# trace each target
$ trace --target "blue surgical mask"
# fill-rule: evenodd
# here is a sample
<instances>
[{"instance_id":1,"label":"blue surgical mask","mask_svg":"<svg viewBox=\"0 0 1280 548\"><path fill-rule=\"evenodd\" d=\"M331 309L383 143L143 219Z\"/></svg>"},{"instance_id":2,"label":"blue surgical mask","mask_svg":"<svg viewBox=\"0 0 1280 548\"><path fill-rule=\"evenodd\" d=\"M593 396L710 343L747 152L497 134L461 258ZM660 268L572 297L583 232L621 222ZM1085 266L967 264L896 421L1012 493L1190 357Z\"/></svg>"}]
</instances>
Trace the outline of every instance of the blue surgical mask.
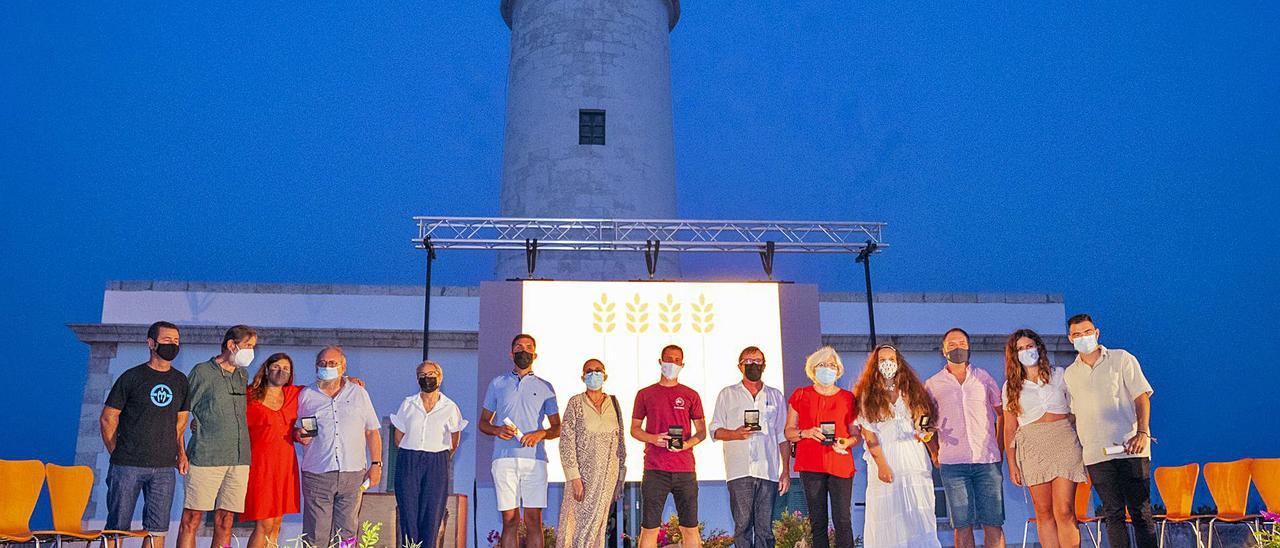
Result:
<instances>
[{"instance_id":1,"label":"blue surgical mask","mask_svg":"<svg viewBox=\"0 0 1280 548\"><path fill-rule=\"evenodd\" d=\"M323 367L317 367L317 380L328 381L339 379L340 375L337 368Z\"/></svg>"},{"instance_id":2,"label":"blue surgical mask","mask_svg":"<svg viewBox=\"0 0 1280 548\"><path fill-rule=\"evenodd\" d=\"M605 378L604 372L598 371L587 372L584 378L584 382L587 388L591 390L599 390L602 388Z\"/></svg>"},{"instance_id":3,"label":"blue surgical mask","mask_svg":"<svg viewBox=\"0 0 1280 548\"><path fill-rule=\"evenodd\" d=\"M1098 343L1098 337L1095 333L1094 335L1082 336L1072 340L1075 350L1081 354L1088 354L1097 349Z\"/></svg>"},{"instance_id":4,"label":"blue surgical mask","mask_svg":"<svg viewBox=\"0 0 1280 548\"><path fill-rule=\"evenodd\" d=\"M822 385L833 385L836 381L838 377L837 372L833 369L825 367L815 368L814 375L817 382Z\"/></svg>"}]
</instances>

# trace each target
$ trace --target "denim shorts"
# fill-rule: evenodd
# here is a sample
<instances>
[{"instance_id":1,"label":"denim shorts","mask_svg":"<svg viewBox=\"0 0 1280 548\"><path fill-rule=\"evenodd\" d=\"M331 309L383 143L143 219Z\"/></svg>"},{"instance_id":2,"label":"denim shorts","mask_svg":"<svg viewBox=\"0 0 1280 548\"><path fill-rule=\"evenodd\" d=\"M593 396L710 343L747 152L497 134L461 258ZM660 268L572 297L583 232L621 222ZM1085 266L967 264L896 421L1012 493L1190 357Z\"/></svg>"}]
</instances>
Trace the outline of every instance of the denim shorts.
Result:
<instances>
[{"instance_id":1,"label":"denim shorts","mask_svg":"<svg viewBox=\"0 0 1280 548\"><path fill-rule=\"evenodd\" d=\"M945 494L952 529L970 528L978 526L993 527L1002 527L1005 521L1003 497L1003 477L1000 463L984 464L943 464L940 468L940 475Z\"/></svg>"},{"instance_id":2,"label":"denim shorts","mask_svg":"<svg viewBox=\"0 0 1280 548\"><path fill-rule=\"evenodd\" d=\"M167 533L170 527L170 519L173 503L176 479L176 471L174 467L139 467L111 464L106 478L107 490L107 517L105 528L112 530L132 530L132 519L139 494L144 498L142 521L143 529L149 532L161 534Z\"/></svg>"}]
</instances>

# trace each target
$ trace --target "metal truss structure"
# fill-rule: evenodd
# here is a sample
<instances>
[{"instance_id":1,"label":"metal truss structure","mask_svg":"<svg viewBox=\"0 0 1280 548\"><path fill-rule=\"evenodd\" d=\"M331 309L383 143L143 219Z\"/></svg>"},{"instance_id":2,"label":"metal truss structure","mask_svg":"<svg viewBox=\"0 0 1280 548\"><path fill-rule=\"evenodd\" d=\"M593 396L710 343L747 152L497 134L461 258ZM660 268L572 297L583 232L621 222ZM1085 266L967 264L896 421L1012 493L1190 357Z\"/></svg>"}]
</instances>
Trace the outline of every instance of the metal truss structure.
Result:
<instances>
[{"instance_id":1,"label":"metal truss structure","mask_svg":"<svg viewBox=\"0 0 1280 548\"><path fill-rule=\"evenodd\" d=\"M488 250L524 251L534 241L538 250L589 251L645 251L659 244L663 251L694 252L763 252L767 246L776 253L864 253L869 246L873 252L886 246L881 237L885 223L875 222L624 219L562 219L475 217L413 217L419 229L413 244L418 248Z\"/></svg>"}]
</instances>

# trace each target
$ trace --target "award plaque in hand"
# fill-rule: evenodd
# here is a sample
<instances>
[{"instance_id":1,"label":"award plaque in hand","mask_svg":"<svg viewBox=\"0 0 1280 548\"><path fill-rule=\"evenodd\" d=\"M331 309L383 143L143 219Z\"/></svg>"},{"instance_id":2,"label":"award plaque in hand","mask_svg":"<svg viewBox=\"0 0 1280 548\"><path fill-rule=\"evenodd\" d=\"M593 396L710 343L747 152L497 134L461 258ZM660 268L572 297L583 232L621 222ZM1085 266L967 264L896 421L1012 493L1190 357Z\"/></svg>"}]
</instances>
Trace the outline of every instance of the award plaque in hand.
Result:
<instances>
[{"instance_id":1,"label":"award plaque in hand","mask_svg":"<svg viewBox=\"0 0 1280 548\"><path fill-rule=\"evenodd\" d=\"M300 425L303 432L299 435L305 438L316 437L318 430L317 418L314 416L300 418Z\"/></svg>"},{"instance_id":2,"label":"award plaque in hand","mask_svg":"<svg viewBox=\"0 0 1280 548\"><path fill-rule=\"evenodd\" d=\"M820 425L823 436L822 445L834 445L836 440L835 429L835 422L822 422Z\"/></svg>"},{"instance_id":3,"label":"award plaque in hand","mask_svg":"<svg viewBox=\"0 0 1280 548\"><path fill-rule=\"evenodd\" d=\"M669 437L667 441L667 448L670 450L684 449L683 436L684 430L683 426L672 425L674 426L669 426L667 433Z\"/></svg>"},{"instance_id":4,"label":"award plaque in hand","mask_svg":"<svg viewBox=\"0 0 1280 548\"><path fill-rule=\"evenodd\" d=\"M753 431L761 431L762 429L760 423L760 411L755 409L744 410L744 425Z\"/></svg>"}]
</instances>

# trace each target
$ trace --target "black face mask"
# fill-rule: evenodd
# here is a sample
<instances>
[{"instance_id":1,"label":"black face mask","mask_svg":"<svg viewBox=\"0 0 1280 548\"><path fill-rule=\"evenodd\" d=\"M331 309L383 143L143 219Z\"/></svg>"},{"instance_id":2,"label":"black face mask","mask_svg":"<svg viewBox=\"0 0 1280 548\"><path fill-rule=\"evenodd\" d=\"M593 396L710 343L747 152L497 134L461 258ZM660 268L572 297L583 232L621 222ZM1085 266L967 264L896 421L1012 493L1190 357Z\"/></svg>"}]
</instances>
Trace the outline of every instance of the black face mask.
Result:
<instances>
[{"instance_id":1,"label":"black face mask","mask_svg":"<svg viewBox=\"0 0 1280 548\"><path fill-rule=\"evenodd\" d=\"M533 362L534 358L533 354L525 351L514 352L513 360L516 367L522 370L530 367Z\"/></svg>"},{"instance_id":2,"label":"black face mask","mask_svg":"<svg viewBox=\"0 0 1280 548\"><path fill-rule=\"evenodd\" d=\"M277 370L275 371L269 371L267 377L271 386L277 387L281 387L289 384L290 373L286 371Z\"/></svg>"},{"instance_id":3,"label":"black face mask","mask_svg":"<svg viewBox=\"0 0 1280 548\"><path fill-rule=\"evenodd\" d=\"M764 368L764 364L744 364L744 374L747 379L752 382L760 382Z\"/></svg>"},{"instance_id":4,"label":"black face mask","mask_svg":"<svg viewBox=\"0 0 1280 548\"><path fill-rule=\"evenodd\" d=\"M963 348L956 348L946 352L946 357L949 362L957 364L961 364L968 363L969 359L969 349Z\"/></svg>"},{"instance_id":5,"label":"black face mask","mask_svg":"<svg viewBox=\"0 0 1280 548\"><path fill-rule=\"evenodd\" d=\"M157 344L155 351L158 357L165 361L171 361L176 358L179 353L180 348L178 344L168 343L163 343L161 344Z\"/></svg>"},{"instance_id":6,"label":"black face mask","mask_svg":"<svg viewBox=\"0 0 1280 548\"><path fill-rule=\"evenodd\" d=\"M429 393L436 391L439 387L438 378L431 376L418 377L418 384L422 392Z\"/></svg>"}]
</instances>

